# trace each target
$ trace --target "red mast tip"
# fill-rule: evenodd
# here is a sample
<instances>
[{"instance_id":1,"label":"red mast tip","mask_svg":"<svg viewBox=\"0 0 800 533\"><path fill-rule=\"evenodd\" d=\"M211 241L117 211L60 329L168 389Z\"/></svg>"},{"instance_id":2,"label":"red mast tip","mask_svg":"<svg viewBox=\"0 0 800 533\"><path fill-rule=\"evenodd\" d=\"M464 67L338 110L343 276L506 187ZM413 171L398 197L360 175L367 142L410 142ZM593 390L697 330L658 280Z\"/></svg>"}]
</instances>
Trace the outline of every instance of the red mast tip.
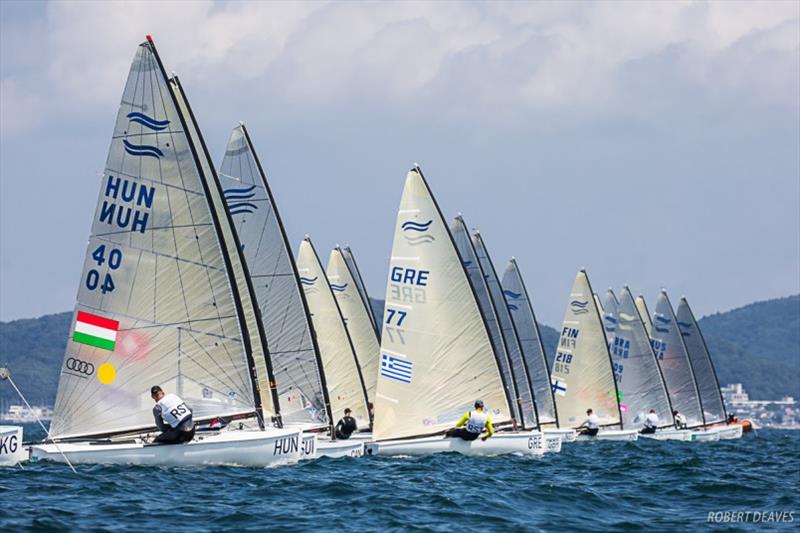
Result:
<instances>
[{"instance_id":1,"label":"red mast tip","mask_svg":"<svg viewBox=\"0 0 800 533\"><path fill-rule=\"evenodd\" d=\"M152 36L148 34L147 36L146 34L146 40L149 42L153 42L153 40Z\"/></svg>"}]
</instances>

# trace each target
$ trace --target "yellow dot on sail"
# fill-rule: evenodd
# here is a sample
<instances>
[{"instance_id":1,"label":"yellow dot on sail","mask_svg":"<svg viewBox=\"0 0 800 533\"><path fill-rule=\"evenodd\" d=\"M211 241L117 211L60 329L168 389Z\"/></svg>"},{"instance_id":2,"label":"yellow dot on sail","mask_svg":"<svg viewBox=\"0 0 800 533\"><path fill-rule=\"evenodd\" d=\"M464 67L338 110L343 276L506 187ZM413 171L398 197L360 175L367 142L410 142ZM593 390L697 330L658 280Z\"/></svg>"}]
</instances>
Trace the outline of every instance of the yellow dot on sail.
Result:
<instances>
[{"instance_id":1,"label":"yellow dot on sail","mask_svg":"<svg viewBox=\"0 0 800 533\"><path fill-rule=\"evenodd\" d=\"M114 381L116 377L116 371L113 365L109 363L105 363L100 365L97 372L97 376L100 383L108 385Z\"/></svg>"}]
</instances>

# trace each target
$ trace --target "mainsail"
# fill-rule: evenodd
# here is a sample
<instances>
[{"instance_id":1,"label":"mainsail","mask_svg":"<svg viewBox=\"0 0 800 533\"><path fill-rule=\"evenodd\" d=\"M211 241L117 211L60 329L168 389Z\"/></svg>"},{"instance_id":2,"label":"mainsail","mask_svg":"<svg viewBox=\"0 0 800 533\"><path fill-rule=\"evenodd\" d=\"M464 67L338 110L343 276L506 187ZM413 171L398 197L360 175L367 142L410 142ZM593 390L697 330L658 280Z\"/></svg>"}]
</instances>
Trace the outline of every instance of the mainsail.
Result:
<instances>
[{"instance_id":1,"label":"mainsail","mask_svg":"<svg viewBox=\"0 0 800 533\"><path fill-rule=\"evenodd\" d=\"M643 296L644 295L638 295L635 300L635 304L638 312L642 320L648 336L652 336L652 319Z\"/></svg>"},{"instance_id":2,"label":"mainsail","mask_svg":"<svg viewBox=\"0 0 800 533\"><path fill-rule=\"evenodd\" d=\"M452 237L467 273L478 303L480 311L484 318L492 347L498 358L498 362L502 373L509 403L512 407L512 416L518 421L523 420L519 401L520 397L517 390L517 382L505 337L503 335L497 311L491 297L485 276L468 230L463 218L459 215L451 222L450 229Z\"/></svg>"},{"instance_id":3,"label":"mainsail","mask_svg":"<svg viewBox=\"0 0 800 533\"><path fill-rule=\"evenodd\" d=\"M374 401L375 388L377 384L378 367L380 356L380 345L372 323L370 319L371 312L364 302L358 289L356 279L357 273L352 271L341 248L337 247L331 251L327 268L327 277L338 303L357 357L363 378L368 400Z\"/></svg>"},{"instance_id":4,"label":"mainsail","mask_svg":"<svg viewBox=\"0 0 800 533\"><path fill-rule=\"evenodd\" d=\"M400 438L439 433L451 427L461 414L471 409L476 399L483 399L496 425L511 421L510 410L496 356L489 339L485 323L460 257L442 215L420 170L414 167L407 175L395 228L381 339L381 365L376 394L374 436L378 439Z\"/></svg>"},{"instance_id":5,"label":"mainsail","mask_svg":"<svg viewBox=\"0 0 800 533\"><path fill-rule=\"evenodd\" d=\"M235 283L234 264L222 230L229 223L224 212L217 211L210 198L213 180L199 160L202 149L187 133L189 117L179 108L151 39L139 46L125 86L106 165L82 273L74 316L61 373L51 431L53 437L64 438L153 429L151 386L158 384L168 391L179 393L192 408L196 418L256 414L262 406L268 415L271 411L268 394L260 396L251 368L266 356L257 331L249 329L243 303L251 297Z\"/></svg>"},{"instance_id":6,"label":"mainsail","mask_svg":"<svg viewBox=\"0 0 800 533\"><path fill-rule=\"evenodd\" d=\"M670 303L666 291L662 290L659 295L652 321L651 343L659 363L673 407L686 417L688 426L694 428L704 423L700 396L696 384L691 363Z\"/></svg>"},{"instance_id":7,"label":"mainsail","mask_svg":"<svg viewBox=\"0 0 800 533\"><path fill-rule=\"evenodd\" d=\"M523 428L532 428L538 426L536 406L532 389L529 369L523 355L517 331L507 306L500 281L481 234L477 230L472 237L473 244L484 276L491 300L498 318L504 340L508 349L509 357L513 370L518 398L519 408L522 414L521 420Z\"/></svg>"},{"instance_id":8,"label":"mainsail","mask_svg":"<svg viewBox=\"0 0 800 533\"><path fill-rule=\"evenodd\" d=\"M252 144L247 129L241 123L232 130L218 176L223 190L226 207L234 223L252 283L269 349L282 422L291 424L324 425L330 423L322 376L319 371L319 356L312 330L305 300L286 233L264 171Z\"/></svg>"},{"instance_id":9,"label":"mainsail","mask_svg":"<svg viewBox=\"0 0 800 533\"><path fill-rule=\"evenodd\" d=\"M623 286L618 302L610 290L606 298L604 307L605 313L604 318L610 345L610 349L620 400L620 408L625 426L629 428L641 427L650 409L655 409L660 421L660 427L674 426L674 421L667 391L654 353L648 336L629 289Z\"/></svg>"},{"instance_id":10,"label":"mainsail","mask_svg":"<svg viewBox=\"0 0 800 533\"><path fill-rule=\"evenodd\" d=\"M502 282L503 293L517 332L523 355L526 361L536 402L539 425L550 424L558 422L550 379L550 370L533 308L516 261L513 257L509 262L503 275Z\"/></svg>"},{"instance_id":11,"label":"mainsail","mask_svg":"<svg viewBox=\"0 0 800 533\"><path fill-rule=\"evenodd\" d=\"M363 301L364 305L368 311L369 318L374 329L376 337L380 335L380 329L375 319L375 315L372 308L368 293L353 253L350 247L346 245L341 250L342 254L347 265L353 274L359 294Z\"/></svg>"},{"instance_id":12,"label":"mainsail","mask_svg":"<svg viewBox=\"0 0 800 533\"><path fill-rule=\"evenodd\" d=\"M297 259L297 267L312 320L313 328L319 348L326 386L334 419L342 416L344 409L350 408L360 428L368 428L371 423L363 379L356 355L339 307L322 265L310 239L307 237L301 242Z\"/></svg>"},{"instance_id":13,"label":"mainsail","mask_svg":"<svg viewBox=\"0 0 800 533\"><path fill-rule=\"evenodd\" d=\"M617 389L603 326L586 271L580 270L572 288L551 373L551 382L555 396L560 425L564 427L578 427L586 418L586 410L591 408L604 426L617 425L622 423L618 400Z\"/></svg>"},{"instance_id":14,"label":"mainsail","mask_svg":"<svg viewBox=\"0 0 800 533\"><path fill-rule=\"evenodd\" d=\"M718 379L708 350L704 339L686 298L681 298L677 310L677 322L690 358L702 404L705 424L710 424L725 421L727 417Z\"/></svg>"}]
</instances>

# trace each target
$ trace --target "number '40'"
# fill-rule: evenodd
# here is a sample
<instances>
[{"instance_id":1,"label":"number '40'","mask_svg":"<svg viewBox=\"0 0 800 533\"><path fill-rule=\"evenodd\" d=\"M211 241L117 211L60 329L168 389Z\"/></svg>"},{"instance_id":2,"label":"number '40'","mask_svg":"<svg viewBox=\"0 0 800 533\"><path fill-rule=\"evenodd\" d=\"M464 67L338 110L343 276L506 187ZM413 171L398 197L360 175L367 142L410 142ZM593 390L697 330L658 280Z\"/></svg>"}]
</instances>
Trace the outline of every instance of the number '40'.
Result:
<instances>
[{"instance_id":1,"label":"number '40'","mask_svg":"<svg viewBox=\"0 0 800 533\"><path fill-rule=\"evenodd\" d=\"M110 269L114 270L118 269L121 264L122 258L122 252L116 248L112 248L108 256L108 265ZM95 249L92 253L92 258L96 261L98 265L102 265L105 261L106 245L102 244Z\"/></svg>"}]
</instances>

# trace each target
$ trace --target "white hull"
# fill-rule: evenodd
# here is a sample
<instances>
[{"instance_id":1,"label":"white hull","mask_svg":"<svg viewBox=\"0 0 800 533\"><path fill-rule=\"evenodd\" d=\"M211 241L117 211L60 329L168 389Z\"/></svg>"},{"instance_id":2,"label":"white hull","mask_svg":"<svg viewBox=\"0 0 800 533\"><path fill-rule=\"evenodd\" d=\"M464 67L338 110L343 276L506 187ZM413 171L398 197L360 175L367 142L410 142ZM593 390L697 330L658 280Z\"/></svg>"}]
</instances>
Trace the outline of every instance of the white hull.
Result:
<instances>
[{"instance_id":1,"label":"white hull","mask_svg":"<svg viewBox=\"0 0 800 533\"><path fill-rule=\"evenodd\" d=\"M720 437L719 433L713 431L699 430L693 430L691 433L691 441L702 442L712 442L719 441Z\"/></svg>"},{"instance_id":2,"label":"white hull","mask_svg":"<svg viewBox=\"0 0 800 533\"><path fill-rule=\"evenodd\" d=\"M74 464L126 464L162 466L230 465L264 467L297 462L301 457L300 429L270 429L265 431L225 431L210 435L197 434L193 441L185 444L155 445L140 443L106 444L93 444L89 442L50 444L33 445L30 449L31 460L49 460L65 462L58 448Z\"/></svg>"},{"instance_id":3,"label":"white hull","mask_svg":"<svg viewBox=\"0 0 800 533\"><path fill-rule=\"evenodd\" d=\"M736 424L738 425L733 425L712 427L708 428L708 431L713 431L719 433L719 440L727 440L738 439L742 437L743 433L743 426Z\"/></svg>"},{"instance_id":4,"label":"white hull","mask_svg":"<svg viewBox=\"0 0 800 533\"><path fill-rule=\"evenodd\" d=\"M581 435L579 434L576 439L576 442L586 442L599 440L614 441L637 441L639 434L637 430L607 430L601 429L596 436Z\"/></svg>"},{"instance_id":5,"label":"white hull","mask_svg":"<svg viewBox=\"0 0 800 533\"><path fill-rule=\"evenodd\" d=\"M563 440L562 435L558 434L543 434L543 443L544 453L560 453L561 451Z\"/></svg>"},{"instance_id":6,"label":"white hull","mask_svg":"<svg viewBox=\"0 0 800 533\"><path fill-rule=\"evenodd\" d=\"M485 441L478 439L474 441L466 441L459 438L452 438L439 436L371 442L366 445L366 454L371 455L396 456L423 456L437 453L454 452L470 456L487 456L508 454L525 455L540 455L544 452L542 446L537 444L537 438L541 442L541 434L537 432L525 432L523 433L497 433Z\"/></svg>"},{"instance_id":7,"label":"white hull","mask_svg":"<svg viewBox=\"0 0 800 533\"><path fill-rule=\"evenodd\" d=\"M561 440L568 443L571 442L575 442L577 437L577 433L574 429L568 428L545 428L541 431L546 435L557 435L561 436Z\"/></svg>"},{"instance_id":8,"label":"white hull","mask_svg":"<svg viewBox=\"0 0 800 533\"><path fill-rule=\"evenodd\" d=\"M365 441L360 439L338 440L332 440L325 438L321 438L317 440L317 457L329 457L333 458L346 457L361 457L364 455Z\"/></svg>"},{"instance_id":9,"label":"white hull","mask_svg":"<svg viewBox=\"0 0 800 533\"><path fill-rule=\"evenodd\" d=\"M655 440L659 440L663 441L667 440L682 441L691 441L693 433L695 433L690 430L664 429L659 429L654 433L644 434L640 433L639 437L643 439Z\"/></svg>"},{"instance_id":10,"label":"white hull","mask_svg":"<svg viewBox=\"0 0 800 533\"><path fill-rule=\"evenodd\" d=\"M23 428L20 426L0 426L0 466L13 466L26 459L26 454L23 445Z\"/></svg>"}]
</instances>

